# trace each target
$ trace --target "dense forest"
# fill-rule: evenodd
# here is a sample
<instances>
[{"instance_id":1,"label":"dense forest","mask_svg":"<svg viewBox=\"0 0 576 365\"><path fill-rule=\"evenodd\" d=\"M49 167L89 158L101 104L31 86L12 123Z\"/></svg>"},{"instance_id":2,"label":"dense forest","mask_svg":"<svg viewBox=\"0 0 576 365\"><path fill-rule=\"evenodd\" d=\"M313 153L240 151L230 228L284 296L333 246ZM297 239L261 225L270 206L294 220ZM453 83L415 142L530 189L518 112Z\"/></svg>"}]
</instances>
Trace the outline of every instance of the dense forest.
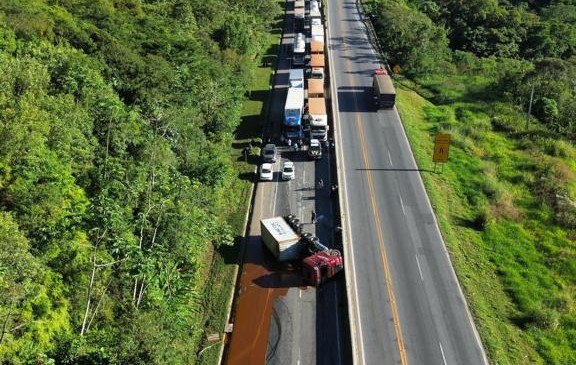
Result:
<instances>
[{"instance_id":1,"label":"dense forest","mask_svg":"<svg viewBox=\"0 0 576 365\"><path fill-rule=\"evenodd\" d=\"M576 2L571 0L369 0L364 3L384 59L396 73L395 78L401 90L399 110L408 133L421 138L410 139L421 165L429 164L428 143L438 133L450 133L452 137L450 159L441 175L422 174L431 195L460 280L464 287L485 347L493 364L576 364L576 148ZM411 102L401 99L411 97Z\"/></svg>"},{"instance_id":2,"label":"dense forest","mask_svg":"<svg viewBox=\"0 0 576 365\"><path fill-rule=\"evenodd\" d=\"M369 7L378 36L384 47L385 57L392 66L400 65L403 73L420 81L432 76L443 75L448 78L455 75L475 71L491 85L486 89L494 99L505 100L528 107L532 86L537 90L531 113L551 131L572 140L576 139L576 76L576 4L573 0L544 1L450 0L421 0L393 1L373 1Z\"/></svg>"},{"instance_id":3,"label":"dense forest","mask_svg":"<svg viewBox=\"0 0 576 365\"><path fill-rule=\"evenodd\" d=\"M230 244L232 237L227 218L238 205L238 197L230 185L237 176L229 152L245 94L254 72L254 58L262 52L263 43L280 8L276 2L256 0L0 0L0 264L0 364L176 364L195 363L205 319L201 298L209 279L209 257L218 246Z\"/></svg>"}]
</instances>

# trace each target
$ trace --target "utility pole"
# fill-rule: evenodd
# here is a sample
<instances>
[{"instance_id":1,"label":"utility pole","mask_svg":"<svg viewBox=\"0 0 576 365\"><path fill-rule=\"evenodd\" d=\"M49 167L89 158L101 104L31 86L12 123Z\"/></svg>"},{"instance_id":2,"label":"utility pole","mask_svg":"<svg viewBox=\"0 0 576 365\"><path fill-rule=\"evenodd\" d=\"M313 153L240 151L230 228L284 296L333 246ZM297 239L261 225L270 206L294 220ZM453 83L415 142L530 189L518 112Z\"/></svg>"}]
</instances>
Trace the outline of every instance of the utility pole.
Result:
<instances>
[{"instance_id":1,"label":"utility pole","mask_svg":"<svg viewBox=\"0 0 576 365\"><path fill-rule=\"evenodd\" d=\"M533 83L531 86L531 91L529 104L526 121L525 130L528 130L529 123L531 112L533 100L534 90L535 86Z\"/></svg>"}]
</instances>

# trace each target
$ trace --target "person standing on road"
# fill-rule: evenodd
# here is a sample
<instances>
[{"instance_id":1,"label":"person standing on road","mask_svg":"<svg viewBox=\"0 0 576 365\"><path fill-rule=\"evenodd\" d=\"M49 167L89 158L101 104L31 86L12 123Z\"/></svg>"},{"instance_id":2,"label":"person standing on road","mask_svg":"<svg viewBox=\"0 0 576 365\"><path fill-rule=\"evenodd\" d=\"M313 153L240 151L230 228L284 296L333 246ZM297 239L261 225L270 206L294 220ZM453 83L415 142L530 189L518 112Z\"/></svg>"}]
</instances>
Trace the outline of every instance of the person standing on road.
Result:
<instances>
[{"instance_id":1,"label":"person standing on road","mask_svg":"<svg viewBox=\"0 0 576 365\"><path fill-rule=\"evenodd\" d=\"M311 215L311 219L312 223L316 223L317 222L316 219L316 214L314 210L312 210Z\"/></svg>"}]
</instances>

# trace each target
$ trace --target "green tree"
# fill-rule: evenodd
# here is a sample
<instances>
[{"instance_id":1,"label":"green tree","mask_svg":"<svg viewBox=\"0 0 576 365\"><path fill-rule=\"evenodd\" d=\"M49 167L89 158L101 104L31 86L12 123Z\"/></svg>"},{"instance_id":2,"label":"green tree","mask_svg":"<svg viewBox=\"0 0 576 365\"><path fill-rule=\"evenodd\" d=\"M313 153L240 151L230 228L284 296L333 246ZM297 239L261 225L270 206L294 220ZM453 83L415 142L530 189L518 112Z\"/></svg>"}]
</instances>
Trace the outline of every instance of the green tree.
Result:
<instances>
[{"instance_id":1,"label":"green tree","mask_svg":"<svg viewBox=\"0 0 576 365\"><path fill-rule=\"evenodd\" d=\"M424 75L428 73L438 72L447 65L450 57L446 32L442 27L437 26L424 14L401 3L389 2L375 2L369 9L369 13L379 39L385 50L385 57L391 65L399 64L408 75Z\"/></svg>"}]
</instances>

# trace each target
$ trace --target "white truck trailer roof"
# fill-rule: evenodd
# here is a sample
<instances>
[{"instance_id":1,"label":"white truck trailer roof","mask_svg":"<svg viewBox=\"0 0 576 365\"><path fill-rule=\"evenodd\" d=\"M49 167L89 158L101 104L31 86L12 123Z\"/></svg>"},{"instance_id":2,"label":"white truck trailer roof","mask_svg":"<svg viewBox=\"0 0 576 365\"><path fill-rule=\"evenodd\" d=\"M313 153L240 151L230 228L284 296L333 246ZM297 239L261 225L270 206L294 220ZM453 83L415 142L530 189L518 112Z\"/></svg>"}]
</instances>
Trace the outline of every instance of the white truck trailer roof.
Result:
<instances>
[{"instance_id":1,"label":"white truck trailer roof","mask_svg":"<svg viewBox=\"0 0 576 365\"><path fill-rule=\"evenodd\" d=\"M289 88L288 91L284 111L284 125L299 125L301 122L301 117L303 112L304 102L304 88Z\"/></svg>"},{"instance_id":2,"label":"white truck trailer roof","mask_svg":"<svg viewBox=\"0 0 576 365\"><path fill-rule=\"evenodd\" d=\"M310 17L313 18L320 18L321 16L320 9L320 5L318 1L314 0L312 0L310 4Z\"/></svg>"},{"instance_id":3,"label":"white truck trailer roof","mask_svg":"<svg viewBox=\"0 0 576 365\"><path fill-rule=\"evenodd\" d=\"M274 217L261 220L261 234L263 242L266 246L279 261L285 261L298 259L300 256L299 236L290 226L283 217Z\"/></svg>"},{"instance_id":4,"label":"white truck trailer roof","mask_svg":"<svg viewBox=\"0 0 576 365\"><path fill-rule=\"evenodd\" d=\"M324 43L324 27L320 24L313 24L311 27L311 41L315 41L319 42Z\"/></svg>"},{"instance_id":5,"label":"white truck trailer roof","mask_svg":"<svg viewBox=\"0 0 576 365\"><path fill-rule=\"evenodd\" d=\"M304 69L300 69L296 68L298 69L290 69L289 74L289 86L290 88L294 87L296 88L298 87L303 88L304 86Z\"/></svg>"},{"instance_id":6,"label":"white truck trailer roof","mask_svg":"<svg viewBox=\"0 0 576 365\"><path fill-rule=\"evenodd\" d=\"M302 88L289 88L288 91L286 100L285 109L300 109L300 111L303 107L304 101L304 89Z\"/></svg>"},{"instance_id":7,"label":"white truck trailer roof","mask_svg":"<svg viewBox=\"0 0 576 365\"><path fill-rule=\"evenodd\" d=\"M294 41L294 53L305 53L306 51L306 40L303 33L297 33L295 38Z\"/></svg>"}]
</instances>

